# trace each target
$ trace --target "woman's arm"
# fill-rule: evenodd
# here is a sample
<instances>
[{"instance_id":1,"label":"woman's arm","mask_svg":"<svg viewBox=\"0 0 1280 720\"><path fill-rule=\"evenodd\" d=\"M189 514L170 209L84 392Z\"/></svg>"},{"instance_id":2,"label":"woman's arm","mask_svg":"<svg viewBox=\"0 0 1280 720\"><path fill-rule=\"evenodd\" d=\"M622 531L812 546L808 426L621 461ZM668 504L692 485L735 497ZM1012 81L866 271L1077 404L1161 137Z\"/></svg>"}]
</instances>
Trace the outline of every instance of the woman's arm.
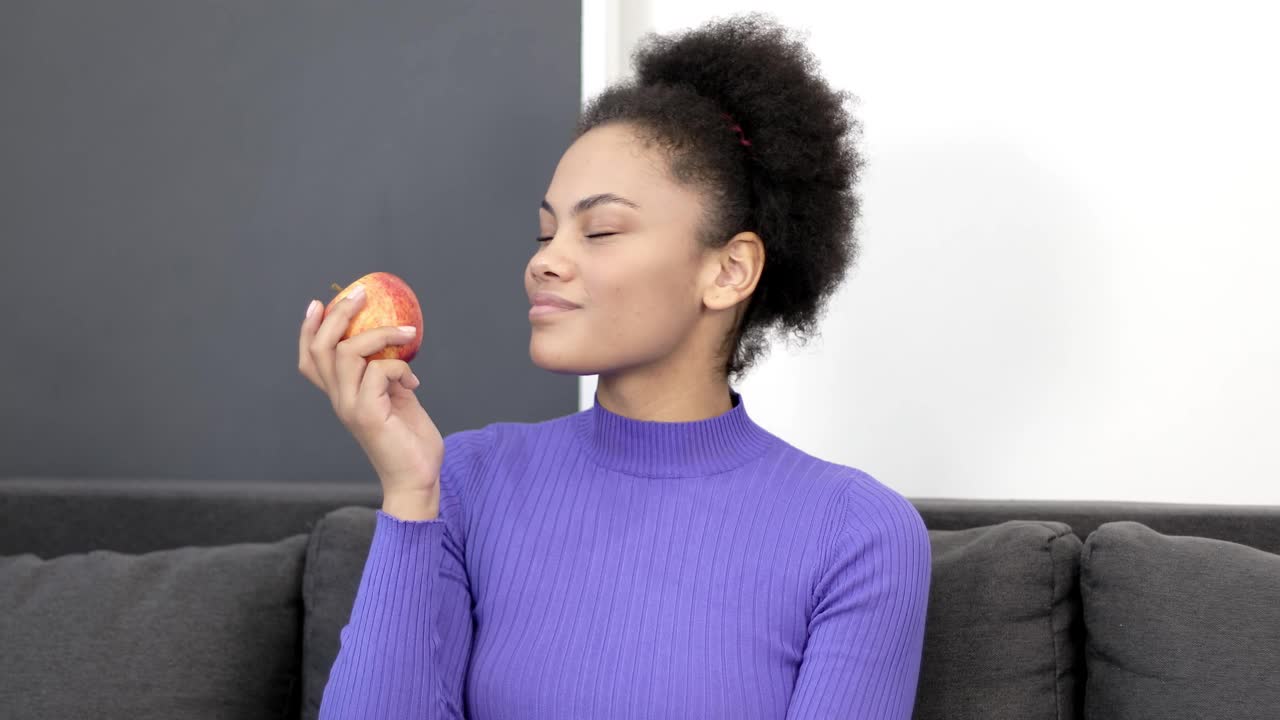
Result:
<instances>
[{"instance_id":1,"label":"woman's arm","mask_svg":"<svg viewBox=\"0 0 1280 720\"><path fill-rule=\"evenodd\" d=\"M841 528L836 532L823 573L815 589L815 604L808 627L808 639L786 718L793 720L845 717L866 720L909 720L912 714L922 653L931 570L931 552L927 530L915 507L906 499L873 480L866 482L855 479L846 495Z\"/></svg>"},{"instance_id":2,"label":"woman's arm","mask_svg":"<svg viewBox=\"0 0 1280 720\"><path fill-rule=\"evenodd\" d=\"M340 632L340 648L323 692L319 720L344 720L358 718L463 718L462 694L473 637L470 590L465 565L461 496L472 477L476 457L484 451L484 429L462 431L445 438L446 450L441 472L440 516L431 520L402 520L378 509L374 536L348 623Z\"/></svg>"}]
</instances>

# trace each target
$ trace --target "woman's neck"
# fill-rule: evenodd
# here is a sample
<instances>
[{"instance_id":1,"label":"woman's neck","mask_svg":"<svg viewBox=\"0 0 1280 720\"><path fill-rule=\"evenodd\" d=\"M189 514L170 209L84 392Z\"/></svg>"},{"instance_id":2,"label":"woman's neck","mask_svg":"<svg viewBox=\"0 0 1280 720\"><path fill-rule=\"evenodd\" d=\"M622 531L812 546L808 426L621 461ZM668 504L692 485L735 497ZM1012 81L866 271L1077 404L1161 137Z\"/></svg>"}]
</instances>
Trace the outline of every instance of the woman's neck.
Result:
<instances>
[{"instance_id":1,"label":"woman's neck","mask_svg":"<svg viewBox=\"0 0 1280 720\"><path fill-rule=\"evenodd\" d=\"M727 381L709 382L705 384L667 383L660 379L632 378L618 379L601 376L596 389L596 403L614 414L637 420L668 422L686 422L708 419L724 414L733 408L731 389Z\"/></svg>"}]
</instances>

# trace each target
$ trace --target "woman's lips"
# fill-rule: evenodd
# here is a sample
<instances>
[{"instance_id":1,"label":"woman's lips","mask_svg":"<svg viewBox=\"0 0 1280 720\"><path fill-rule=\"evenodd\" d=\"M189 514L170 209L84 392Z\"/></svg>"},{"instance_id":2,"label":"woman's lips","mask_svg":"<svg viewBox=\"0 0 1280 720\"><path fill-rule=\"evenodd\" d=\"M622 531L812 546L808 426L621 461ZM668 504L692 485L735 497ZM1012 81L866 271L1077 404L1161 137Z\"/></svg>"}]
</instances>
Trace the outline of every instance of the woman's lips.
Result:
<instances>
[{"instance_id":1,"label":"woman's lips","mask_svg":"<svg viewBox=\"0 0 1280 720\"><path fill-rule=\"evenodd\" d=\"M546 304L532 305L528 313L530 318L555 315L578 309L579 308L570 308Z\"/></svg>"}]
</instances>

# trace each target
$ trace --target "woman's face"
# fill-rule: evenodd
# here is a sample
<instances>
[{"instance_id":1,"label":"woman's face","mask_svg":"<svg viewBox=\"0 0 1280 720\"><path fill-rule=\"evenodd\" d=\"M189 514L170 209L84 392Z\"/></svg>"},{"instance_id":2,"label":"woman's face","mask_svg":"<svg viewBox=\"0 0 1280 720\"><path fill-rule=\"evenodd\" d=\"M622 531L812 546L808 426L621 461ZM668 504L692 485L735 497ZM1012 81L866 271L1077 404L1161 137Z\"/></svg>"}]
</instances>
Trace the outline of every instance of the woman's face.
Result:
<instances>
[{"instance_id":1,"label":"woman's face","mask_svg":"<svg viewBox=\"0 0 1280 720\"><path fill-rule=\"evenodd\" d=\"M525 281L527 295L548 291L579 305L576 309L531 317L530 355L536 365L558 373L586 375L660 364L665 359L685 356L693 362L711 361L719 330L727 320L704 306L704 294L715 285L721 268L715 252L704 253L696 241L702 210L699 194L674 182L666 175L665 162L656 150L646 149L622 123L599 126L578 138L566 151L557 166L539 212L539 243L526 268Z\"/></svg>"}]
</instances>

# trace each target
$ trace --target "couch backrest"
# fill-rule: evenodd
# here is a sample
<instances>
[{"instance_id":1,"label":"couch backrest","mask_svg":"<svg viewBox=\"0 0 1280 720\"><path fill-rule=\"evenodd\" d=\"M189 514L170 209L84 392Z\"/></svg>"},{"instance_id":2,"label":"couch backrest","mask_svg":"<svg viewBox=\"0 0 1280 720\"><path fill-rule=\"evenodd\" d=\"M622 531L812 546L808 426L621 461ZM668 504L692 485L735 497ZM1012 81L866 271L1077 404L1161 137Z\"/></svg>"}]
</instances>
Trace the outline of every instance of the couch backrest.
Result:
<instances>
[{"instance_id":1,"label":"couch backrest","mask_svg":"<svg viewBox=\"0 0 1280 720\"><path fill-rule=\"evenodd\" d=\"M380 506L381 488L375 482L368 484L288 483L276 482L211 482L94 478L0 478L0 556L30 552L42 558L101 549L135 554L190 545L204 546L243 542L271 542L299 533L309 533L317 521L331 510L348 505Z\"/></svg>"},{"instance_id":2,"label":"couch backrest","mask_svg":"<svg viewBox=\"0 0 1280 720\"><path fill-rule=\"evenodd\" d=\"M911 498L929 529L953 530L992 525L1009 520L1048 520L1066 523L1082 541L1103 523L1126 520L1136 521L1166 535L1183 535L1213 538L1249 546L1280 555L1280 505L1185 504L1177 503L1071 500L1058 501L953 499L945 498Z\"/></svg>"},{"instance_id":3,"label":"couch backrest","mask_svg":"<svg viewBox=\"0 0 1280 720\"><path fill-rule=\"evenodd\" d=\"M102 478L1 478L0 483L0 556L29 552L45 558L68 553L104 549L135 553L182 546L271 541L309 531L326 512L345 506L379 507L382 493L374 478L365 483L214 482ZM997 524L1011 519L1064 521L1083 540L1103 522L1132 519L1165 534L1213 537L1280 554L1280 506L1261 506L1092 501L1013 501L935 498L911 498L930 529L953 530Z\"/></svg>"}]
</instances>

